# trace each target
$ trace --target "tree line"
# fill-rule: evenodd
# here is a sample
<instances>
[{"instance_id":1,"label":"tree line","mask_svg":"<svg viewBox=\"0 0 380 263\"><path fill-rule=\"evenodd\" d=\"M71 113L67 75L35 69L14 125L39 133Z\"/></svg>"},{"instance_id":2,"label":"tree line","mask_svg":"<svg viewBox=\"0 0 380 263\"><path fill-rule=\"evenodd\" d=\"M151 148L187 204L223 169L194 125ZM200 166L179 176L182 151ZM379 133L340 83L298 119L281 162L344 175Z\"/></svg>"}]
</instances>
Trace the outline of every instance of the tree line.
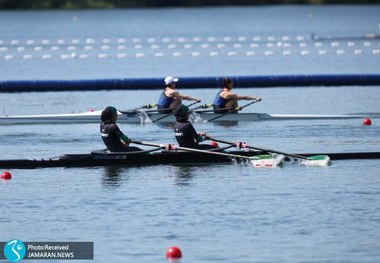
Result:
<instances>
[{"instance_id":1,"label":"tree line","mask_svg":"<svg viewBox=\"0 0 380 263\"><path fill-rule=\"evenodd\" d=\"M245 5L269 5L292 4L380 4L380 0L126 0L128 1L122 0L0 0L0 9L4 10L9 9L75 9L98 8L110 8L149 7L176 7L217 6L223 6L228 5L232 6Z\"/></svg>"}]
</instances>

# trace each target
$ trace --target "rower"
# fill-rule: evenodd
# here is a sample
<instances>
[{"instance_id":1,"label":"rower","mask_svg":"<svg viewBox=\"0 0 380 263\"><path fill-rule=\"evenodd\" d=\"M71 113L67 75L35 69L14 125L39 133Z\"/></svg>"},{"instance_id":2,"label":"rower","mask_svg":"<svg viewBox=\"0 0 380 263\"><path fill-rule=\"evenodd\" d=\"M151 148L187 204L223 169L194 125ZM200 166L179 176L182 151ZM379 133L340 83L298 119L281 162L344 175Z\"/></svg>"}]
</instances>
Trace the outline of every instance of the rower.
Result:
<instances>
[{"instance_id":1,"label":"rower","mask_svg":"<svg viewBox=\"0 0 380 263\"><path fill-rule=\"evenodd\" d=\"M200 102L201 100L197 98L193 98L193 97L181 94L176 90L176 83L178 82L178 78L175 78L171 76L167 76L164 81L165 85L165 89L162 93L159 99L157 104L157 108L158 108L160 113L169 113L173 111L177 106L182 104L182 100L191 100Z\"/></svg>"},{"instance_id":2,"label":"rower","mask_svg":"<svg viewBox=\"0 0 380 263\"><path fill-rule=\"evenodd\" d=\"M197 133L194 128L192 124L188 120L190 113L189 109L186 105L178 105L174 112L176 118L176 122L174 125L174 130L176 139L180 147L183 147L199 149L211 149L216 147L214 146L203 144L199 144L199 143L209 138L206 133Z\"/></svg>"},{"instance_id":3,"label":"rower","mask_svg":"<svg viewBox=\"0 0 380 263\"><path fill-rule=\"evenodd\" d=\"M101 113L101 118L100 131L102 139L108 150L112 152L124 152L137 151L141 151L141 149L137 147L130 147L129 145L131 141L119 128L116 122L118 115L116 108L111 106L107 106Z\"/></svg>"},{"instance_id":4,"label":"rower","mask_svg":"<svg viewBox=\"0 0 380 263\"><path fill-rule=\"evenodd\" d=\"M223 90L219 91L214 100L214 113L219 113L234 112L235 110L238 106L238 100L255 100L259 101L262 99L259 97L247 96L243 96L232 93L231 91L233 87L233 81L229 78L224 78L223 81Z\"/></svg>"}]
</instances>

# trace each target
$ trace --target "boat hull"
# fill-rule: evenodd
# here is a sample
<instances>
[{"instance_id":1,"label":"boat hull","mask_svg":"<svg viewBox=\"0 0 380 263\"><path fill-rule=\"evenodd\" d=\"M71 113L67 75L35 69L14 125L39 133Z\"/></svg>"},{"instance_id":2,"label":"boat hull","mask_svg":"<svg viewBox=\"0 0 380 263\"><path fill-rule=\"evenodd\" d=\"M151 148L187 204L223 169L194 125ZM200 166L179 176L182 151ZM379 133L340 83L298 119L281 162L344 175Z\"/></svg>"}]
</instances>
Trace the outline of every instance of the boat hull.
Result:
<instances>
[{"instance_id":1,"label":"boat hull","mask_svg":"<svg viewBox=\"0 0 380 263\"><path fill-rule=\"evenodd\" d=\"M71 154L63 155L59 158L45 159L29 159L7 160L0 160L0 168L11 168L15 169L30 168L53 167L80 167L103 166L133 166L154 165L177 164L189 164L202 163L206 164L225 163L230 163L233 159L226 156L188 152L173 152L164 151L160 152L145 154L80 154ZM254 156L263 152L249 151L251 152L237 151L228 151L228 153L244 156Z\"/></svg>"},{"instance_id":2,"label":"boat hull","mask_svg":"<svg viewBox=\"0 0 380 263\"><path fill-rule=\"evenodd\" d=\"M28 169L48 167L83 167L106 166L133 166L156 165L177 165L200 164L214 164L238 162L247 162L247 159L243 159L233 158L225 156L190 152L171 152L164 151L145 154L135 154L131 153L127 154L67 154L57 158L45 159L22 159L0 160L0 168L17 169ZM380 152L353 152L349 153L306 153L298 154L303 156L324 155L328 155L331 160L367 159L380 159ZM243 156L253 157L265 153L260 151L227 151L226 153Z\"/></svg>"},{"instance_id":3,"label":"boat hull","mask_svg":"<svg viewBox=\"0 0 380 263\"><path fill-rule=\"evenodd\" d=\"M207 122L207 121L215 118L212 122L216 121L220 122L227 121L248 121L271 120L300 120L323 119L345 119L362 118L369 117L366 115L293 115L277 114L255 113L222 114L216 114L207 112L209 113L197 113L197 115L192 115L191 118L194 122ZM0 116L0 125L29 124L64 124L87 123L99 123L101 111L95 111L91 112L62 114L36 115ZM167 116L167 114L149 113L145 114L127 113L129 114L120 114L118 118L118 123L145 123L160 122L174 122L175 118L173 115Z\"/></svg>"}]
</instances>

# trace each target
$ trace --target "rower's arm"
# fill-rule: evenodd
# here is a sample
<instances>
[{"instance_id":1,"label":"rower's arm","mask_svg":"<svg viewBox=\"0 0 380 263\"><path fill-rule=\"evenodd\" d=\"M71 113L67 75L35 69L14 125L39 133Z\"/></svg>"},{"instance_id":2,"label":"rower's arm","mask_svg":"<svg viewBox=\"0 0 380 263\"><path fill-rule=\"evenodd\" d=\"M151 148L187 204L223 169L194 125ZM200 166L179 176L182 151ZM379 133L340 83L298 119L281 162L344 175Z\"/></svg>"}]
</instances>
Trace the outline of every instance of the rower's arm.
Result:
<instances>
[{"instance_id":1,"label":"rower's arm","mask_svg":"<svg viewBox=\"0 0 380 263\"><path fill-rule=\"evenodd\" d=\"M187 95L183 95L176 91L172 92L170 95L173 97L178 97L184 100L188 100L199 101L200 103L201 99L195 98L192 97Z\"/></svg>"},{"instance_id":2,"label":"rower's arm","mask_svg":"<svg viewBox=\"0 0 380 263\"><path fill-rule=\"evenodd\" d=\"M122 135L120 138L121 140L127 143L131 142L130 141L129 137L126 135Z\"/></svg>"},{"instance_id":3,"label":"rower's arm","mask_svg":"<svg viewBox=\"0 0 380 263\"><path fill-rule=\"evenodd\" d=\"M190 129L190 133L193 139L198 143L204 141L204 137L203 137L195 131L194 127L191 124Z\"/></svg>"},{"instance_id":4,"label":"rower's arm","mask_svg":"<svg viewBox=\"0 0 380 263\"><path fill-rule=\"evenodd\" d=\"M260 97L248 96L243 96L235 94L228 92L229 93L222 94L222 97L226 99L244 100L261 100L261 98Z\"/></svg>"},{"instance_id":5,"label":"rower's arm","mask_svg":"<svg viewBox=\"0 0 380 263\"><path fill-rule=\"evenodd\" d=\"M260 97L250 96L242 96L236 95L236 99L239 100L256 100L260 101L261 99Z\"/></svg>"},{"instance_id":6,"label":"rower's arm","mask_svg":"<svg viewBox=\"0 0 380 263\"><path fill-rule=\"evenodd\" d=\"M120 139L123 144L129 144L131 142L130 138L126 135L119 129L118 128L118 132L117 132Z\"/></svg>"}]
</instances>

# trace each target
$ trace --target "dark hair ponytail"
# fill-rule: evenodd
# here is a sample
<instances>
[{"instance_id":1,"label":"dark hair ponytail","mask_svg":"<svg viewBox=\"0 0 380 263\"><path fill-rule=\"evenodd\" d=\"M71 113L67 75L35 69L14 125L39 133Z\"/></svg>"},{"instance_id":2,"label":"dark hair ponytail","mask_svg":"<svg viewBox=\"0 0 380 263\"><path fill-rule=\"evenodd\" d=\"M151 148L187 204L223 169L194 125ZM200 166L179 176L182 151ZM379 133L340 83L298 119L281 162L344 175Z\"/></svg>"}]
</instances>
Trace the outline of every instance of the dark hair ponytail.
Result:
<instances>
[{"instance_id":1,"label":"dark hair ponytail","mask_svg":"<svg viewBox=\"0 0 380 263\"><path fill-rule=\"evenodd\" d=\"M112 107L113 106L109 106L107 107L102 111L101 116L101 121L105 123L108 122L112 122L114 117L117 113L117 112L116 108Z\"/></svg>"},{"instance_id":2,"label":"dark hair ponytail","mask_svg":"<svg viewBox=\"0 0 380 263\"><path fill-rule=\"evenodd\" d=\"M228 84L232 84L233 83L231 79L229 78L224 78L223 81L223 88L227 86Z\"/></svg>"}]
</instances>

